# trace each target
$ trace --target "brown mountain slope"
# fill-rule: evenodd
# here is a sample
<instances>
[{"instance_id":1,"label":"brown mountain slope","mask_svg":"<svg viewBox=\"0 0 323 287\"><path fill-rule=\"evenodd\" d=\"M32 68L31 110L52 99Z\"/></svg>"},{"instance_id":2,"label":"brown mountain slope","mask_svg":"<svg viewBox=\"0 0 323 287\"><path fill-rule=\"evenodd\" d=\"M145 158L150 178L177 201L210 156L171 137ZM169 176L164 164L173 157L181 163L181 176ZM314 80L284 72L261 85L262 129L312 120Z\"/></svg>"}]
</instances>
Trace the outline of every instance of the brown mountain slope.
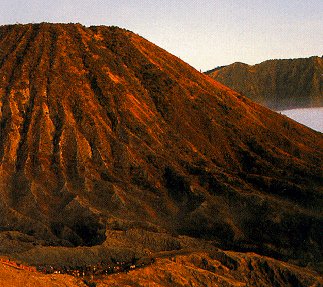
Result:
<instances>
[{"instance_id":1,"label":"brown mountain slope","mask_svg":"<svg viewBox=\"0 0 323 287\"><path fill-rule=\"evenodd\" d=\"M135 34L115 27L84 27L80 25L45 24L0 26L0 93L1 99L0 148L0 219L1 254L28 251L35 245L92 245L105 242L107 230L126 230L137 229L186 235L211 240L213 245L240 250L251 250L285 260L293 259L295 263L304 264L321 261L322 242L320 237L322 196L322 135L295 123L280 115L260 106L195 70L175 57Z\"/></svg>"},{"instance_id":2,"label":"brown mountain slope","mask_svg":"<svg viewBox=\"0 0 323 287\"><path fill-rule=\"evenodd\" d=\"M157 286L163 287L186 286L226 286L230 287L241 286L282 286L287 287L304 286L321 286L323 283L322 277L312 271L251 253L242 253L217 250L212 252L198 252L182 254L175 252L168 252L160 255L153 264L142 268L136 269L126 273L119 273L107 276L96 276L92 278L76 278L71 276L59 274L51 274L47 275L37 272L29 272L24 270L20 270L4 264L0 264L0 286L21 287L21 286L34 287L55 287L64 286L68 287L77 286L94 286L98 287L109 286L140 286L144 287Z\"/></svg>"},{"instance_id":3,"label":"brown mountain slope","mask_svg":"<svg viewBox=\"0 0 323 287\"><path fill-rule=\"evenodd\" d=\"M239 91L254 101L275 110L279 110L295 108L312 107L319 107L323 106L323 58L319 57L310 57L310 58L275 60L269 60L253 66L241 63L236 63L206 72L213 78L237 91Z\"/></svg>"},{"instance_id":4,"label":"brown mountain slope","mask_svg":"<svg viewBox=\"0 0 323 287\"><path fill-rule=\"evenodd\" d=\"M218 251L210 253L198 253L160 258L151 266L139 270L113 275L103 279L96 281L97 287L122 285L123 286L163 286L167 287L180 286L226 286L230 287L241 286L288 286L292 287L297 286L320 286L323 282L322 278L309 270L303 269L268 258L264 258L254 254L245 254L233 252L226 252Z\"/></svg>"}]
</instances>

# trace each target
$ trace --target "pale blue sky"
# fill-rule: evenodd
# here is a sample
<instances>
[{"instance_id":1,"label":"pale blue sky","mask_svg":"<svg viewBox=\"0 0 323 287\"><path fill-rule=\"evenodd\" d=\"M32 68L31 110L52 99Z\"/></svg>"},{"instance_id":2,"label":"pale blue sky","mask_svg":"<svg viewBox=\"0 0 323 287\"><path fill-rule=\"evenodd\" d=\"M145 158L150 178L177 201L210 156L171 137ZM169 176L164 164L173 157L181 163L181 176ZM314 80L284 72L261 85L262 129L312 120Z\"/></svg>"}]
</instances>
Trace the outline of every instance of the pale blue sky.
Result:
<instances>
[{"instance_id":1,"label":"pale blue sky","mask_svg":"<svg viewBox=\"0 0 323 287\"><path fill-rule=\"evenodd\" d=\"M92 25L114 25L126 28L142 36L174 54L198 69L207 70L219 65L223 65L238 61L254 64L267 59L278 58L297 58L323 54L323 0L194 0L181 1L171 0L94 0L90 1L80 0L0 0L0 24L51 22L78 22L87 26Z\"/></svg>"}]
</instances>

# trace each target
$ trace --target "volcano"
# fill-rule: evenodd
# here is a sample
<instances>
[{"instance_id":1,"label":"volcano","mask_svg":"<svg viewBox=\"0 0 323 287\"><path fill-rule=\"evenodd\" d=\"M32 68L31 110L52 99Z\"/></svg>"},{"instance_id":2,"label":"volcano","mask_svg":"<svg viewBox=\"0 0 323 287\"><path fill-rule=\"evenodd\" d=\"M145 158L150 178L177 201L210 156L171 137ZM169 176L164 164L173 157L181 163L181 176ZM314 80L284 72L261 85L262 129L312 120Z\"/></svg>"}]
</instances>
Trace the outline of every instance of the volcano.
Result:
<instances>
[{"instance_id":1,"label":"volcano","mask_svg":"<svg viewBox=\"0 0 323 287\"><path fill-rule=\"evenodd\" d=\"M1 254L32 261L38 250L76 250L116 245L130 249L163 251L180 250L185 246L206 246L242 252L251 252L319 270L322 249L321 231L322 223L322 135L251 101L245 97L196 70L169 53L130 31L114 27L85 27L79 24L40 24L0 26L0 33L0 226Z\"/></svg>"}]
</instances>

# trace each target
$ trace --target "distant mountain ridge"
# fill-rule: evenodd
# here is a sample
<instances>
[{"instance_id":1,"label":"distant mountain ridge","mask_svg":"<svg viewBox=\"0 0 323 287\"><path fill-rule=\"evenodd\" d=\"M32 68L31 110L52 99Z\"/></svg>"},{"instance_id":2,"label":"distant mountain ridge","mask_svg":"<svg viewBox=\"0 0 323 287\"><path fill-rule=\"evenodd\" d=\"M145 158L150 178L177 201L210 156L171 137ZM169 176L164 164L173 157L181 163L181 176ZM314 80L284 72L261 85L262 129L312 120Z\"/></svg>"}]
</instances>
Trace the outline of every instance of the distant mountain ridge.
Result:
<instances>
[{"instance_id":1,"label":"distant mountain ridge","mask_svg":"<svg viewBox=\"0 0 323 287\"><path fill-rule=\"evenodd\" d=\"M314 56L309 58L290 59L268 60L256 65L250 65L238 62L225 66L216 68L205 73L222 83L243 94L256 102L275 110L281 110L297 108L316 107L323 107L323 57Z\"/></svg>"}]
</instances>

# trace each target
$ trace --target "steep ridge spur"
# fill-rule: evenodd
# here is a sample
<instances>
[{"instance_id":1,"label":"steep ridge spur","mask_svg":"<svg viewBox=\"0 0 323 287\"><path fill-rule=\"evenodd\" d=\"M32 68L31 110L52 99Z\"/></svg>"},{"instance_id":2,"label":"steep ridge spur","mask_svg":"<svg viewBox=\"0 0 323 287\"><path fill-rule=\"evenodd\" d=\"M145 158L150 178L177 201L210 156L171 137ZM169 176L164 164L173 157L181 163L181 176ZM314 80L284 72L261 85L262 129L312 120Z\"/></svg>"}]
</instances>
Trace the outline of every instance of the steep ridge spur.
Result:
<instances>
[{"instance_id":1,"label":"steep ridge spur","mask_svg":"<svg viewBox=\"0 0 323 287\"><path fill-rule=\"evenodd\" d=\"M284 117L254 103L237 93L202 74L160 48L129 31L114 27L84 27L80 25L79 24L44 24L0 26L0 120L0 235L2 240L1 253L17 252L34 245L89 246L102 243L106 238L106 229L115 228L126 222L139 228L206 239L223 248L252 251L301 264L321 261L322 242L320 237L322 196L320 185L322 178L322 135L295 123ZM110 221L119 223L111 227Z\"/></svg>"},{"instance_id":2,"label":"steep ridge spur","mask_svg":"<svg viewBox=\"0 0 323 287\"><path fill-rule=\"evenodd\" d=\"M323 107L323 58L314 56L309 58L271 60L254 65L249 65L238 62L205 72L216 80L247 96L252 100L263 105L275 110L283 110L296 108Z\"/></svg>"}]
</instances>

